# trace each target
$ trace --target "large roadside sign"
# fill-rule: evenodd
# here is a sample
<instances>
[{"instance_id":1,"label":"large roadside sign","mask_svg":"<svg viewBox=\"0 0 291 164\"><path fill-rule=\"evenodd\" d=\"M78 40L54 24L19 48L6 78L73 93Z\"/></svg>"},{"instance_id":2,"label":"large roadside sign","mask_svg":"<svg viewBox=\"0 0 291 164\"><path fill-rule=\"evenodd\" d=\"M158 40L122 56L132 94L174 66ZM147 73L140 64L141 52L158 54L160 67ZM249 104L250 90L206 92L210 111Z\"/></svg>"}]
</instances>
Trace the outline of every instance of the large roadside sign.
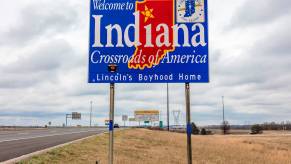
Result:
<instances>
[{"instance_id":1,"label":"large roadside sign","mask_svg":"<svg viewBox=\"0 0 291 164\"><path fill-rule=\"evenodd\" d=\"M72 119L75 120L80 120L81 118L81 113L76 112L72 112Z\"/></svg>"},{"instance_id":2,"label":"large roadside sign","mask_svg":"<svg viewBox=\"0 0 291 164\"><path fill-rule=\"evenodd\" d=\"M135 112L134 110L135 120L138 121L159 121L159 111L157 110L136 110Z\"/></svg>"},{"instance_id":3,"label":"large roadside sign","mask_svg":"<svg viewBox=\"0 0 291 164\"><path fill-rule=\"evenodd\" d=\"M209 83L208 32L207 0L106 0L91 0L90 10L90 28L89 51L89 75L88 79L89 83L186 83ZM109 65L115 66L114 72L108 69Z\"/></svg>"}]
</instances>

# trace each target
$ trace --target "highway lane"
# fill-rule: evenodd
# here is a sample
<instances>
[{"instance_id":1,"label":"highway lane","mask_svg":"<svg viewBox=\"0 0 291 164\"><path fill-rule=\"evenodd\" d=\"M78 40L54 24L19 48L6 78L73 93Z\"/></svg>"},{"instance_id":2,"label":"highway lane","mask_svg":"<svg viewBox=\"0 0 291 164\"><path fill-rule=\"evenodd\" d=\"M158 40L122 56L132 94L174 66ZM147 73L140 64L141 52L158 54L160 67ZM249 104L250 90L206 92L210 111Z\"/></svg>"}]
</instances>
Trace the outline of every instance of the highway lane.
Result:
<instances>
[{"instance_id":1,"label":"highway lane","mask_svg":"<svg viewBox=\"0 0 291 164\"><path fill-rule=\"evenodd\" d=\"M102 128L51 128L53 129L32 130L10 131L0 131L0 162L15 158L20 156L51 147L79 139L104 132L108 129Z\"/></svg>"}]
</instances>

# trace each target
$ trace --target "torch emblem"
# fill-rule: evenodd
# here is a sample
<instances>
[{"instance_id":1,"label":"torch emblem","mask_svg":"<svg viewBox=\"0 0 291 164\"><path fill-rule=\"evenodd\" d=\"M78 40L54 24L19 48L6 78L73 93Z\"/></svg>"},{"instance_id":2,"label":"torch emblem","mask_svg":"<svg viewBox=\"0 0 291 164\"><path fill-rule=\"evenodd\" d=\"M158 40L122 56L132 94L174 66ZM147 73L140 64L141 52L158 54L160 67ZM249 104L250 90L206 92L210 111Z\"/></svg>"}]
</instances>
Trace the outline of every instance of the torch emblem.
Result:
<instances>
[{"instance_id":1,"label":"torch emblem","mask_svg":"<svg viewBox=\"0 0 291 164\"><path fill-rule=\"evenodd\" d=\"M195 0L185 0L185 12L184 17L191 17L195 12Z\"/></svg>"}]
</instances>

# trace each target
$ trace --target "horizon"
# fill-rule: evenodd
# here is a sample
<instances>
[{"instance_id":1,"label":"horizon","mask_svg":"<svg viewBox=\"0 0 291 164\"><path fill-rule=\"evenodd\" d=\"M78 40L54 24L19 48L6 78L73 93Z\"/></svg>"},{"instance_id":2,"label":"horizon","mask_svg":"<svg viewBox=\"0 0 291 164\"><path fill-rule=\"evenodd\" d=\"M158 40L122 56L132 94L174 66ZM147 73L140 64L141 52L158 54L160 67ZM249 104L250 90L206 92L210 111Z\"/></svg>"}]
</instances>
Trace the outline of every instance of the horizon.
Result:
<instances>
[{"instance_id":1,"label":"horizon","mask_svg":"<svg viewBox=\"0 0 291 164\"><path fill-rule=\"evenodd\" d=\"M93 118L92 125L102 125L109 116L109 84L88 84L88 68L89 12L89 2L74 0L69 1L63 0L52 1L44 0L24 0L20 1L2 1L0 8L0 18L3 22L0 27L0 125L22 125L27 126L44 125L51 121L53 125L62 125L65 121L65 115L74 112L82 112L82 121L68 121L72 126L79 125L89 125L90 101L93 101ZM281 0L279 4L269 0L252 1L248 0L239 0L234 2L209 0L209 49L210 83L204 84L191 84L191 120L199 126L212 125L220 125L222 121L222 108L221 97L225 96L225 116L230 125L248 123L253 124L267 122L278 122L290 120L291 112L291 78L290 74L291 64L291 32L291 6L289 0ZM166 84L116 84L116 98L115 121L122 126L121 116L125 114L133 117L135 109L154 109L162 111L162 119L166 126ZM170 90L170 110L180 110L182 114L181 122L186 124L184 84L169 84ZM174 122L172 115L169 122Z\"/></svg>"}]
</instances>

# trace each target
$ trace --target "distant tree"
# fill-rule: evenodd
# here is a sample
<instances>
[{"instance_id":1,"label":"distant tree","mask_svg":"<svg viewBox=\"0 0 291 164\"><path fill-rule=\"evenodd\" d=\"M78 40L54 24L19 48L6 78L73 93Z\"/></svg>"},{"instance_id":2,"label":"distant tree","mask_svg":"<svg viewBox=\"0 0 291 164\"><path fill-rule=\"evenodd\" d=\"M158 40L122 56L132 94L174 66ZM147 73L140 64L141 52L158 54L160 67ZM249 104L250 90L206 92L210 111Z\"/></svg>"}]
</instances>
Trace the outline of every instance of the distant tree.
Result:
<instances>
[{"instance_id":1,"label":"distant tree","mask_svg":"<svg viewBox=\"0 0 291 164\"><path fill-rule=\"evenodd\" d=\"M251 129L251 134L262 134L263 133L263 129L261 125L257 124L256 124L252 126Z\"/></svg>"},{"instance_id":2,"label":"distant tree","mask_svg":"<svg viewBox=\"0 0 291 164\"><path fill-rule=\"evenodd\" d=\"M283 121L282 121L280 126L280 130L286 130L285 122Z\"/></svg>"},{"instance_id":3,"label":"distant tree","mask_svg":"<svg viewBox=\"0 0 291 164\"><path fill-rule=\"evenodd\" d=\"M263 130L287 130L288 128L288 121L284 122L284 121L280 123L272 122L264 122L261 126Z\"/></svg>"},{"instance_id":4,"label":"distant tree","mask_svg":"<svg viewBox=\"0 0 291 164\"><path fill-rule=\"evenodd\" d=\"M197 135L199 134L200 130L199 129L193 121L191 125L192 127L192 134Z\"/></svg>"},{"instance_id":5,"label":"distant tree","mask_svg":"<svg viewBox=\"0 0 291 164\"><path fill-rule=\"evenodd\" d=\"M291 130L291 122L290 121L286 121L286 125L284 126L286 126L286 130Z\"/></svg>"},{"instance_id":6,"label":"distant tree","mask_svg":"<svg viewBox=\"0 0 291 164\"><path fill-rule=\"evenodd\" d=\"M201 131L201 135L207 135L207 132L205 128L202 128Z\"/></svg>"},{"instance_id":7,"label":"distant tree","mask_svg":"<svg viewBox=\"0 0 291 164\"><path fill-rule=\"evenodd\" d=\"M230 129L230 126L228 121L224 121L223 123L222 121L221 129L223 133L224 134L228 134Z\"/></svg>"}]
</instances>

